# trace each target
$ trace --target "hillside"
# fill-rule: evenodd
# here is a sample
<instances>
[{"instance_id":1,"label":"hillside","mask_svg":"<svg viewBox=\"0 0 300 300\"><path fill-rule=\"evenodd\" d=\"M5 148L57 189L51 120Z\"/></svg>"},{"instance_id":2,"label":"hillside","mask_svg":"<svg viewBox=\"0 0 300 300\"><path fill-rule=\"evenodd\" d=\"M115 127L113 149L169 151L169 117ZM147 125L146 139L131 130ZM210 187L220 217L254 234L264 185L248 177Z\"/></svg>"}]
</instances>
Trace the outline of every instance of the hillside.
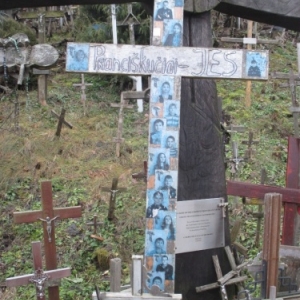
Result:
<instances>
[{"instance_id":1,"label":"hillside","mask_svg":"<svg viewBox=\"0 0 300 300\"><path fill-rule=\"evenodd\" d=\"M102 289L106 289L110 285L107 271L109 258L120 257L123 262L122 284L129 283L129 265L132 254L143 254L144 248L145 212L145 195L146 185L143 180L132 179L131 174L143 171L143 161L147 160L148 120L148 104L144 102L144 113L138 113L137 108L125 110L122 137L126 140L121 146L121 156L116 158L116 145L113 140L117 133L119 109L110 107L110 103L120 102L120 90L131 88L123 77L85 75L85 82L94 84L86 89L86 114L80 98L80 88L72 86L81 81L81 74L68 74L64 72L64 63L62 62L51 71L48 82L48 95L47 106L41 106L37 99L37 77L31 74L28 83L14 93L10 94L2 93L0 100L0 254L0 285L7 277L32 273L31 241L43 240L40 222L18 225L13 223L13 211L41 210L41 181L51 180L55 207L82 206L82 218L56 221L56 238L58 267L72 267L72 276L62 280L60 289L61 299L89 299L95 285ZM245 83L241 81L217 80L218 94L222 99L223 112L227 117L225 126L232 124L245 126L246 132L239 134L231 134L231 141L238 142L239 155L243 156L248 148L240 142L248 139L249 130L253 132L255 140L259 140L259 144L253 147L252 159L241 163L237 173L233 174L227 169L226 177L259 183L261 169L265 168L267 172L267 184L285 186L285 167L287 156L287 137L293 134L293 124L289 109L291 105L291 96L288 88L280 88L281 81L270 78L267 82L253 82L251 96L252 104L250 108L245 107ZM289 72L290 66L297 72L297 61L296 46L292 43L293 33L287 32L283 45L259 46L270 51L270 71ZM253 208L243 207L240 199L230 198L230 216L232 221L243 216L245 221L238 240L248 249L250 257L257 254L258 249L254 244L255 222L250 213ZM127 189L117 193L115 221L107 221L110 194L101 188L111 187L113 178L119 178L118 186ZM35 291L33 287L8 288L0 297L2 299L34 299ZM60 137L55 136L58 120L50 111L60 114L62 108L66 109L65 119L73 125L72 130L64 125ZM93 220L94 215L105 224L98 227L97 235L103 237L103 242L91 237L94 229L86 224ZM20 105L19 118L14 118L14 103L18 97ZM226 157L231 158L230 145L226 145Z\"/></svg>"}]
</instances>

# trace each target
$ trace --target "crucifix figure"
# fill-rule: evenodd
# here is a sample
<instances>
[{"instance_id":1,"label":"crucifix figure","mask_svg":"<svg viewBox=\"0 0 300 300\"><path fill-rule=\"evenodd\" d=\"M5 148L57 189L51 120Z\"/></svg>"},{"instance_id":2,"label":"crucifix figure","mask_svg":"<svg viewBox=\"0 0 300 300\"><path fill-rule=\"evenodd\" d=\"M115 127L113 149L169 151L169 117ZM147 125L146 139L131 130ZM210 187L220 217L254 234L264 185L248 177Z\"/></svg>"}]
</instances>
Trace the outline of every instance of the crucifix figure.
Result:
<instances>
[{"instance_id":1,"label":"crucifix figure","mask_svg":"<svg viewBox=\"0 0 300 300\"><path fill-rule=\"evenodd\" d=\"M9 287L14 287L24 285L31 283L35 285L36 290L36 294L37 300L45 300L45 286L46 282L51 280L63 278L71 275L71 268L66 268L44 271L43 270L42 258L41 247L41 243L37 241L38 242L32 242L33 265L35 270L34 274L30 274L21 276L12 277L6 279L6 285ZM51 296L49 292L49 299L51 299ZM58 298L54 298L57 300Z\"/></svg>"},{"instance_id":2,"label":"crucifix figure","mask_svg":"<svg viewBox=\"0 0 300 300\"><path fill-rule=\"evenodd\" d=\"M59 217L60 216L55 216L54 218L50 219L51 218L47 216L46 219L41 218L37 218L43 222L46 222L46 228L48 235L48 241L50 242L52 241L51 237L52 227L52 221L53 221ZM54 227L54 224L53 225Z\"/></svg>"},{"instance_id":3,"label":"crucifix figure","mask_svg":"<svg viewBox=\"0 0 300 300\"><path fill-rule=\"evenodd\" d=\"M30 223L39 221L43 221L43 233L45 252L46 266L47 270L52 270L57 268L55 236L55 231L54 220L59 217L60 219L73 218L77 218L81 217L81 206L70 207L66 208L54 208L53 205L52 190L52 186L50 181L45 181L41 183L42 201L42 210L34 211L14 212L13 216L14 218L14 222L18 224L25 223ZM59 299L59 293L58 286L48 286L49 296L49 300L55 300Z\"/></svg>"}]
</instances>

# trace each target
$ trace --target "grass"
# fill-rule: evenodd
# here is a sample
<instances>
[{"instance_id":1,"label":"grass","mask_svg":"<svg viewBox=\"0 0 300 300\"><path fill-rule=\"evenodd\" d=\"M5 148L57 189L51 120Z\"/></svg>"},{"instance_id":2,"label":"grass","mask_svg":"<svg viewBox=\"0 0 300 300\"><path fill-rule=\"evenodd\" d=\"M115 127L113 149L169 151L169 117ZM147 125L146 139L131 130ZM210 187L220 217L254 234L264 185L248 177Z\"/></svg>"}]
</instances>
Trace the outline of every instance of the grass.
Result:
<instances>
[{"instance_id":1,"label":"grass","mask_svg":"<svg viewBox=\"0 0 300 300\"><path fill-rule=\"evenodd\" d=\"M80 97L80 89L73 88L73 84L81 82L80 74L65 74L62 65L57 65L49 79L48 107L40 106L36 98L36 78L31 77L28 94L25 90L18 90L20 105L19 130L15 130L12 111L14 107L9 96L2 94L0 102L0 201L0 284L8 277L32 272L31 241L43 239L40 222L18 226L13 223L13 211L41 210L41 199L40 182L51 179L55 206L64 207L81 205L83 209L83 218L59 221L56 225L56 239L58 258L58 267L71 266L73 275L63 280L60 288L61 300L89 299L96 283L102 291L108 288L107 266L104 262L113 257L120 257L123 263L122 274L122 284L129 283L129 265L132 254L143 254L144 249L145 211L145 182L131 179L131 173L143 171L143 160L147 160L147 142L148 128L147 117L148 107L146 103L143 114L138 113L136 108L125 112L123 136L126 140L121 146L121 157L115 156L116 146L112 139L116 135L118 115L118 110L110 107L110 102L119 102L119 94L118 83L122 78L104 76L86 75L85 79L87 83L93 82L93 87L87 87L87 112L85 116ZM238 142L240 154L243 155L247 149L241 141L248 139L249 130L253 131L255 139L259 140L259 145L253 146L254 152L250 161L242 163L235 177L241 180L256 183L260 181L261 168L266 168L268 178L266 184L285 186L285 165L287 158L287 136L293 134L292 121L289 115L290 97L287 89L279 89L277 80L270 79L266 82L253 82L251 95L252 103L251 108L246 108L244 103L245 85L242 81L217 81L218 93L222 99L224 112L230 116L232 124L244 125L247 129L245 133L232 135L231 140ZM230 213L231 223L240 218L245 219L238 240L249 249L249 257L254 257L261 248L254 245L255 221L250 215L256 208L243 206L240 199L230 197ZM292 63L296 67L296 47L287 41L284 47L274 45L270 50L270 71L288 71L287 63ZM117 194L116 203L116 218L114 222L107 221L107 217L110 195L101 188L112 186L112 178L119 178L119 186L127 189ZM29 299L34 297L34 288L30 287L10 288L1 295L2 299ZM62 108L66 108L66 120L73 124L73 130L63 126L60 139L55 136L57 120L51 113L52 109L59 114ZM94 230L86 224L92 220L94 215L104 223L96 233L104 238L103 242L89 237ZM228 167L226 177L229 178L233 175ZM230 148L227 144L227 157L231 156ZM75 229L76 234L70 234L71 229ZM136 122L144 122L139 127Z\"/></svg>"}]
</instances>

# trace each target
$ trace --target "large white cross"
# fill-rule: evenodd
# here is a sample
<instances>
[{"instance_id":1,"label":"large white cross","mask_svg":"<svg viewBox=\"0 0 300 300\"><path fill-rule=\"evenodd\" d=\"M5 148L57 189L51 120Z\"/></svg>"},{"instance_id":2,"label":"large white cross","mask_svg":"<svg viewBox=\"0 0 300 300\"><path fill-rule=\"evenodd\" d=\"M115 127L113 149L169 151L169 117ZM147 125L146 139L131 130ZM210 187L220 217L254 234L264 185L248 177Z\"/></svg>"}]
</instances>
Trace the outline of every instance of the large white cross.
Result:
<instances>
[{"instance_id":1,"label":"large white cross","mask_svg":"<svg viewBox=\"0 0 300 300\"><path fill-rule=\"evenodd\" d=\"M264 80L268 79L268 51L257 51L208 48L182 47L183 35L183 1L167 0L169 1L155 0L154 5L153 46L131 45L121 45L68 43L66 71L76 72L136 75L151 75L151 87L150 104L148 176L147 185L145 263L148 273L152 275L147 278L145 283L149 288L153 285L158 285L160 289L170 293L174 293L176 240L176 207L178 170L181 82L181 77L199 77L208 78Z\"/></svg>"}]
</instances>

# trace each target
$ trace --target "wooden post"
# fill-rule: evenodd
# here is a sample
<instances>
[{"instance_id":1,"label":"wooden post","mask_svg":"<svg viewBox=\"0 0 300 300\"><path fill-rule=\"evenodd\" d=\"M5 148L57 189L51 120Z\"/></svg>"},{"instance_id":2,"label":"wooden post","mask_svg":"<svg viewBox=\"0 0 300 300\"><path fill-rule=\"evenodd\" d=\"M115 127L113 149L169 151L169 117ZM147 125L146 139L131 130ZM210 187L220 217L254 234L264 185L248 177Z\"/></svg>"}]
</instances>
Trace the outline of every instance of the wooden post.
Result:
<instances>
[{"instance_id":1,"label":"wooden post","mask_svg":"<svg viewBox=\"0 0 300 300\"><path fill-rule=\"evenodd\" d=\"M115 258L110 260L110 272L111 276L110 281L110 291L113 292L120 292L121 290L121 259L119 258Z\"/></svg>"},{"instance_id":2,"label":"wooden post","mask_svg":"<svg viewBox=\"0 0 300 300\"><path fill-rule=\"evenodd\" d=\"M297 54L298 68L298 73L300 76L300 43L297 43Z\"/></svg>"},{"instance_id":3,"label":"wooden post","mask_svg":"<svg viewBox=\"0 0 300 300\"><path fill-rule=\"evenodd\" d=\"M122 92L121 95L121 99L120 104L117 104L111 103L111 107L119 107L119 115L118 122L117 137L113 138L113 140L116 144L116 156L119 157L120 157L120 144L125 141L124 140L122 137L123 127L123 122L124 116L123 112L124 108L131 109L133 108L133 105L129 105L127 100L124 99L124 92Z\"/></svg>"},{"instance_id":4,"label":"wooden post","mask_svg":"<svg viewBox=\"0 0 300 300\"><path fill-rule=\"evenodd\" d=\"M147 182L147 171L148 173L147 161L145 161L143 162L144 170L141 172L132 174L132 178L137 179L144 179L145 182Z\"/></svg>"},{"instance_id":5,"label":"wooden post","mask_svg":"<svg viewBox=\"0 0 300 300\"><path fill-rule=\"evenodd\" d=\"M248 80L246 82L246 90L245 103L246 107L250 107L251 105L251 82L252 81ZM252 38L252 35L253 21L248 20L247 23L248 24L247 29L247 36L248 38ZM248 44L247 47L248 50L250 50L252 49L252 45L250 44Z\"/></svg>"},{"instance_id":6,"label":"wooden post","mask_svg":"<svg viewBox=\"0 0 300 300\"><path fill-rule=\"evenodd\" d=\"M280 236L281 210L282 206L282 195L275 193L267 193L264 199L265 205L264 228L264 236L262 256L263 262L265 262L267 267L266 286L267 298L269 297L270 287L273 286L277 287L278 277L279 254Z\"/></svg>"},{"instance_id":7,"label":"wooden post","mask_svg":"<svg viewBox=\"0 0 300 300\"><path fill-rule=\"evenodd\" d=\"M62 107L61 114L59 115L54 111L52 109L51 114L57 118L58 118L58 122L57 129L55 135L58 137L60 137L60 135L63 124L67 126L68 128L72 129L73 127L73 125L65 120L65 114L66 110L63 108Z\"/></svg>"},{"instance_id":8,"label":"wooden post","mask_svg":"<svg viewBox=\"0 0 300 300\"><path fill-rule=\"evenodd\" d=\"M47 270L53 270L57 268L56 250L55 239L55 229L54 222L57 218L61 219L72 218L76 218L81 217L81 206L78 206L66 208L53 208L52 186L50 181L45 181L41 183L42 195L42 210L37 211L13 212L14 220L16 224L37 222L38 221L42 221L43 225L43 232L45 252L46 266ZM59 299L59 291L58 286L49 286L48 290L49 292L49 300L55 300Z\"/></svg>"},{"instance_id":9,"label":"wooden post","mask_svg":"<svg viewBox=\"0 0 300 300\"><path fill-rule=\"evenodd\" d=\"M132 255L132 272L131 276L132 288L132 294L135 295L142 295L142 274L143 260L143 256L141 255Z\"/></svg>"},{"instance_id":10,"label":"wooden post","mask_svg":"<svg viewBox=\"0 0 300 300\"><path fill-rule=\"evenodd\" d=\"M86 114L86 97L85 90L87 86L91 86L94 84L89 84L85 83L84 76L84 74L81 74L81 83L79 84L73 84L73 86L78 87L78 85L81 89L81 100L83 105L84 111L84 117Z\"/></svg>"},{"instance_id":11,"label":"wooden post","mask_svg":"<svg viewBox=\"0 0 300 300\"><path fill-rule=\"evenodd\" d=\"M286 187L288 188L299 189L299 182L300 160L300 139L290 136L288 139L288 158L286 170ZM294 221L298 218L297 208L300 206L300 204L295 203L284 203L284 215L283 219L282 240L282 245L295 245L295 239L296 231L295 225L298 223Z\"/></svg>"},{"instance_id":12,"label":"wooden post","mask_svg":"<svg viewBox=\"0 0 300 300\"><path fill-rule=\"evenodd\" d=\"M114 212L115 210L115 206L116 196L117 192L125 191L127 189L125 188L117 188L118 184L118 178L113 178L111 188L103 187L102 190L108 192L110 192L110 198L108 215L108 219L109 221L113 221L115 218Z\"/></svg>"}]
</instances>

